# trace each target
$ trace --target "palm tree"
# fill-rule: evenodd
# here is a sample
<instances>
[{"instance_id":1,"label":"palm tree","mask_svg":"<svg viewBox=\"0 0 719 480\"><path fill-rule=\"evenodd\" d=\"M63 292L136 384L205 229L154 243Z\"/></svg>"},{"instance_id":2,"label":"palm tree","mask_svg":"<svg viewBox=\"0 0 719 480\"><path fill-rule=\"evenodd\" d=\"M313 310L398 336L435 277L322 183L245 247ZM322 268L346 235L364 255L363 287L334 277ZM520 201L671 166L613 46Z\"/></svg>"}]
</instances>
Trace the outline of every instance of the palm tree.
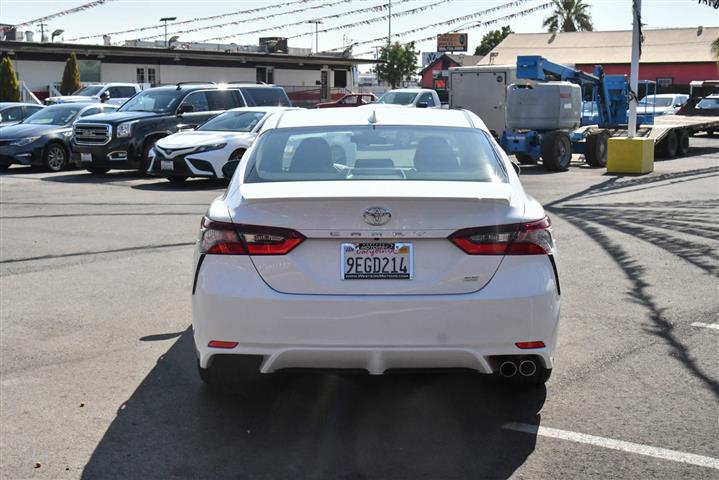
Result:
<instances>
[{"instance_id":1,"label":"palm tree","mask_svg":"<svg viewBox=\"0 0 719 480\"><path fill-rule=\"evenodd\" d=\"M593 29L590 12L590 6L586 4L583 0L552 0L554 7L552 14L544 20L543 27L547 27L549 32L560 31L566 32L585 31L592 31Z\"/></svg>"}]
</instances>

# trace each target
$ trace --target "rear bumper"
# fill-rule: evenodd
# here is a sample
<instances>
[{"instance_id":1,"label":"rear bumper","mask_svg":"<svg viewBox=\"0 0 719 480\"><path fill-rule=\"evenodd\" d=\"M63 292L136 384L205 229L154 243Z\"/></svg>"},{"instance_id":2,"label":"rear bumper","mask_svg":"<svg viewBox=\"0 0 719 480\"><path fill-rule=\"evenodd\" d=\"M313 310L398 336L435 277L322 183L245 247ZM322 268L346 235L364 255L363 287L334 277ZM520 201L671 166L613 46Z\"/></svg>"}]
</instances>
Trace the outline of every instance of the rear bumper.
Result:
<instances>
[{"instance_id":1,"label":"rear bumper","mask_svg":"<svg viewBox=\"0 0 719 480\"><path fill-rule=\"evenodd\" d=\"M193 324L196 347L201 366L206 368L215 354L251 354L264 356L261 371L270 372L285 368L358 368L377 375L394 368L469 368L492 374L493 364L490 357L502 355L539 355L546 368L552 368L560 308L560 300L551 263L545 256L506 257L491 283L478 292L458 295L398 295L376 296L348 295L302 295L277 293L262 281L248 257L209 255L202 260L193 297ZM236 341L239 345L232 349L208 348L210 340ZM523 350L516 347L515 342L544 341L545 348Z\"/></svg>"}]
</instances>

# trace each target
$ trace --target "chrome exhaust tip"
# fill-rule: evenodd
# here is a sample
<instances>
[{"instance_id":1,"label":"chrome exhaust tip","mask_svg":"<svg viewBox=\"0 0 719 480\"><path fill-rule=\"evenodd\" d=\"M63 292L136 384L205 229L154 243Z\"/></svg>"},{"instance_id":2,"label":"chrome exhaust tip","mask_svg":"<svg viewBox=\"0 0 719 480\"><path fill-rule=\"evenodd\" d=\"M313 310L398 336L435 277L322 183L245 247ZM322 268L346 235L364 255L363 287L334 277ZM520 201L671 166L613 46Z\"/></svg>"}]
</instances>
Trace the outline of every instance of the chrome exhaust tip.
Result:
<instances>
[{"instance_id":1,"label":"chrome exhaust tip","mask_svg":"<svg viewBox=\"0 0 719 480\"><path fill-rule=\"evenodd\" d=\"M519 365L518 369L520 374L525 377L529 377L535 374L537 370L537 366L535 360L523 360Z\"/></svg>"},{"instance_id":2,"label":"chrome exhaust tip","mask_svg":"<svg viewBox=\"0 0 719 480\"><path fill-rule=\"evenodd\" d=\"M510 361L504 361L500 366L499 371L500 375L506 378L510 378L516 375L518 370L517 366L514 362Z\"/></svg>"}]
</instances>

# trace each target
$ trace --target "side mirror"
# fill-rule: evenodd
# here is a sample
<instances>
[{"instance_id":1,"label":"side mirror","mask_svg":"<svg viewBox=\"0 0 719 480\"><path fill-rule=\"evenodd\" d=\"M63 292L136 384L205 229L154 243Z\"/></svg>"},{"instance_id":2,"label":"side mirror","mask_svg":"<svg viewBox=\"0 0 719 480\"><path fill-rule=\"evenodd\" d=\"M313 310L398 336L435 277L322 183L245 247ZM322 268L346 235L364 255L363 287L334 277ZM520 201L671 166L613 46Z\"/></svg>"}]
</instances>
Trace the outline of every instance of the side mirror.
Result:
<instances>
[{"instance_id":1,"label":"side mirror","mask_svg":"<svg viewBox=\"0 0 719 480\"><path fill-rule=\"evenodd\" d=\"M222 172L224 177L228 179L230 179L234 174L240 162L239 160L230 160L224 164L222 168Z\"/></svg>"},{"instance_id":2,"label":"side mirror","mask_svg":"<svg viewBox=\"0 0 719 480\"><path fill-rule=\"evenodd\" d=\"M178 108L177 113L179 115L186 113L190 113L194 111L194 106L190 104L183 104Z\"/></svg>"},{"instance_id":3,"label":"side mirror","mask_svg":"<svg viewBox=\"0 0 719 480\"><path fill-rule=\"evenodd\" d=\"M426 102L418 102L416 106L416 108L426 108L428 107L428 103Z\"/></svg>"},{"instance_id":4,"label":"side mirror","mask_svg":"<svg viewBox=\"0 0 719 480\"><path fill-rule=\"evenodd\" d=\"M103 103L107 102L110 98L110 96L109 91L104 91L100 96L100 101Z\"/></svg>"},{"instance_id":5,"label":"side mirror","mask_svg":"<svg viewBox=\"0 0 719 480\"><path fill-rule=\"evenodd\" d=\"M514 162L510 162L517 175L518 175L521 173L521 169L520 165Z\"/></svg>"}]
</instances>

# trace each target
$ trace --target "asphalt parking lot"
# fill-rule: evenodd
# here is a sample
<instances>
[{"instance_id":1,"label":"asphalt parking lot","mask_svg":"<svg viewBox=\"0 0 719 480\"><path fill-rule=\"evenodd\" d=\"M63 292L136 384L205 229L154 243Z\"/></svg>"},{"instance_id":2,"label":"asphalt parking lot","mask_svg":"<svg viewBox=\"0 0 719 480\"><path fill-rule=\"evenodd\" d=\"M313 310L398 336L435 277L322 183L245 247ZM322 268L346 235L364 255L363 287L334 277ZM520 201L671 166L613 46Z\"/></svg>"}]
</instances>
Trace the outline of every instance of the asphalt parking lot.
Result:
<instances>
[{"instance_id":1,"label":"asphalt parking lot","mask_svg":"<svg viewBox=\"0 0 719 480\"><path fill-rule=\"evenodd\" d=\"M691 138L693 157L657 162L654 174L621 177L575 165L569 173L551 174L536 166L523 169L524 186L547 206L558 241L563 310L556 367L547 387L522 392L473 374L367 376L292 374L249 386L240 396L210 396L197 377L190 328L191 248L206 205L225 188L221 183L196 179L181 185L120 171L98 178L80 170L50 174L15 166L0 176L0 477L10 479L33 478L230 478L395 479L574 478L719 479L719 226L719 139Z\"/></svg>"}]
</instances>

